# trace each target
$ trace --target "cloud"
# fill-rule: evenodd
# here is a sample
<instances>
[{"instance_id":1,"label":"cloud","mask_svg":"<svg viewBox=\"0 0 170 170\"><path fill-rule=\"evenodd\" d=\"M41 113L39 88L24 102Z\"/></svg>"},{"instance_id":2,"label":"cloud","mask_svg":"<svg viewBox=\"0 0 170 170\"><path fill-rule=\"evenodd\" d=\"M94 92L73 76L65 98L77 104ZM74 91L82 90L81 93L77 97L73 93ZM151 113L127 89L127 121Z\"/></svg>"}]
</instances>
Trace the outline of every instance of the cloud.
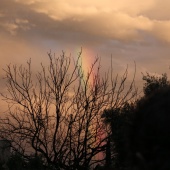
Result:
<instances>
[{"instance_id":1,"label":"cloud","mask_svg":"<svg viewBox=\"0 0 170 170\"><path fill-rule=\"evenodd\" d=\"M71 30L73 32L77 32L95 37L97 34L97 37L112 39L125 40L133 40L139 37L138 31L146 31L151 29L152 22L146 17L138 15L141 11L149 9L153 4L153 0L151 0L146 3L140 1L137 4L135 0L122 0L121 2L108 0L104 2L95 0L91 3L88 1L81 1L74 0L71 2L66 0L60 1L53 1L51 4L44 0L43 3L37 3L33 8L36 12L45 14L51 18L54 19L53 23L59 23L61 30L66 30L61 26L68 27L67 31Z\"/></svg>"},{"instance_id":2,"label":"cloud","mask_svg":"<svg viewBox=\"0 0 170 170\"><path fill-rule=\"evenodd\" d=\"M159 21L155 20L154 22L154 26L152 31L151 33L157 38L165 42L170 43L170 21Z\"/></svg>"},{"instance_id":3,"label":"cloud","mask_svg":"<svg viewBox=\"0 0 170 170\"><path fill-rule=\"evenodd\" d=\"M37 71L39 68L39 64L42 60L46 65L48 59L47 52L51 49L52 53L55 52L58 57L63 49L68 54L77 55L78 51L83 47L83 56L87 56L91 59L97 55L101 57L102 69L106 71L110 63L110 56L113 56L114 73L121 75L129 64L129 78L134 72L134 61L136 62L137 68L136 78L138 83L142 89L141 75L141 71L155 72L159 74L166 72L169 74L170 52L170 30L170 0L149 0L145 1L135 0L92 0L94 1L86 0L20 0L0 0L0 61L0 77L5 74L2 70L6 64L23 64L30 58L32 58L33 72ZM2 81L0 81L1 90L5 89L5 85L2 85Z\"/></svg>"},{"instance_id":4,"label":"cloud","mask_svg":"<svg viewBox=\"0 0 170 170\"><path fill-rule=\"evenodd\" d=\"M77 41L82 42L86 42L89 38L92 42L92 38L96 43L96 39L100 42L107 39L116 39L122 41L132 41L140 39L139 31L150 31L152 26L152 21L147 18L147 17L140 15L141 11L149 10L153 5L153 1L149 0L147 3L141 2L138 3L134 0L123 0L120 2L108 0L104 1L106 2L94 0L91 4L89 0L85 1L81 1L76 0L70 1L66 0L60 1L36 0L31 0L25 1L17 0L13 1L7 0L2 0L1 3L0 11L4 16L1 17L1 29L5 30L4 29L13 35L21 34L21 36L37 36L51 38L58 40Z\"/></svg>"},{"instance_id":5,"label":"cloud","mask_svg":"<svg viewBox=\"0 0 170 170\"><path fill-rule=\"evenodd\" d=\"M58 41L64 41L83 44L86 43L99 43L111 40L116 40L124 42L131 41L145 41L142 32L146 33L151 36L152 36L161 41L170 42L169 28L170 22L168 17L170 9L170 2L166 0L162 3L162 0L148 0L147 2L136 0L124 0L118 1L108 0L104 1L100 0L95 0L92 2L89 0L84 1L72 0L73 1L66 0L58 1L38 0L29 0L25 1L21 0L1 0L0 4L0 30L14 36L18 36L24 39L27 38L35 38L35 37L51 39Z\"/></svg>"}]
</instances>

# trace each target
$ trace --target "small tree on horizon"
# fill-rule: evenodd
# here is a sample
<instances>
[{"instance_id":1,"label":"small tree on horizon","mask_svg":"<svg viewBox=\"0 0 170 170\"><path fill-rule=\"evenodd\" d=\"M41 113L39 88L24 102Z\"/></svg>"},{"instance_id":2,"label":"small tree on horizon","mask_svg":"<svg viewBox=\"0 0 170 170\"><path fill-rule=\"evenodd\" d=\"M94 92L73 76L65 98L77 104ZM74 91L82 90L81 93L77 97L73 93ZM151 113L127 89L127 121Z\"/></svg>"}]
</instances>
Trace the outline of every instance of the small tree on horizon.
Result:
<instances>
[{"instance_id":1,"label":"small tree on horizon","mask_svg":"<svg viewBox=\"0 0 170 170\"><path fill-rule=\"evenodd\" d=\"M145 76L143 73L143 79L145 82L143 88L144 95L147 96L154 92L155 91L168 86L170 85L170 83L167 77L167 74L165 73L160 76L152 75L151 75L148 73L147 72Z\"/></svg>"}]
</instances>

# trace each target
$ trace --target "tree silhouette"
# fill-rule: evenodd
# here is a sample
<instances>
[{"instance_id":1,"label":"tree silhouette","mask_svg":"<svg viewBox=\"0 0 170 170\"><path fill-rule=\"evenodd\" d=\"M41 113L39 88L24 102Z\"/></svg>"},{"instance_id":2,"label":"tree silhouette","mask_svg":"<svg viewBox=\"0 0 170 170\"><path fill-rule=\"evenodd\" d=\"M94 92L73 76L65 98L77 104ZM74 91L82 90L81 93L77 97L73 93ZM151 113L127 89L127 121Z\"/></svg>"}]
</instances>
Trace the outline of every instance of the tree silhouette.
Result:
<instances>
[{"instance_id":1,"label":"tree silhouette","mask_svg":"<svg viewBox=\"0 0 170 170\"><path fill-rule=\"evenodd\" d=\"M167 78L167 74L166 73L162 74L162 76L151 75L148 73L147 72L145 76L143 73L143 80L145 81L143 89L144 95L146 95L146 96L151 94L153 92L160 89L161 88L168 87L166 86L170 85L170 83Z\"/></svg>"},{"instance_id":2,"label":"tree silhouette","mask_svg":"<svg viewBox=\"0 0 170 170\"><path fill-rule=\"evenodd\" d=\"M128 158L129 156L128 152L130 152L129 150L128 141L130 137L129 138L129 133L130 129L135 130L136 127L132 127L134 121L137 127L139 122L137 124L135 119L135 122L134 120L136 109L136 107L139 107L140 103L144 100L145 100L153 94L162 89L162 90L169 87L170 85L166 74L162 74L162 76L151 75L147 72L145 76L143 73L143 80L145 81L143 89L144 95L142 98L125 103L116 107L105 110L102 116L104 119L105 123L109 125L111 132L109 136L108 147L111 148L109 153L108 154L108 158L109 162L111 162L113 167L117 169L128 168L129 166ZM143 106L141 113L145 109ZM151 107L149 106L144 106L147 107ZM162 100L162 98L159 99Z\"/></svg>"},{"instance_id":3,"label":"tree silhouette","mask_svg":"<svg viewBox=\"0 0 170 170\"><path fill-rule=\"evenodd\" d=\"M110 154L110 161L113 167L118 170L126 167L127 148L126 143L127 145L128 139L129 127L131 126L135 108L135 103L133 102L131 103L126 103L118 108L113 109L105 110L102 116L103 118L104 116L105 123L109 125L111 132L110 136L109 137Z\"/></svg>"},{"instance_id":4,"label":"tree silhouette","mask_svg":"<svg viewBox=\"0 0 170 170\"><path fill-rule=\"evenodd\" d=\"M145 82L143 90L144 90L144 96L136 102L136 108L134 114L134 118L131 129L129 146L130 150L129 150L131 161L131 165L130 169L134 169L136 170L140 169L145 170L160 169L158 170L166 169L170 169L169 158L169 143L170 139L169 132L170 127L169 126L170 110L169 106L170 100L170 82L169 82L166 74L162 74L162 76L152 76L147 73L147 75L143 75L143 79Z\"/></svg>"},{"instance_id":5,"label":"tree silhouette","mask_svg":"<svg viewBox=\"0 0 170 170\"><path fill-rule=\"evenodd\" d=\"M151 95L144 97L138 102L132 127L131 131L130 142L130 148L132 159L132 165L135 170L137 169L148 170L153 170L157 169L159 170L170 169L169 157L170 151L170 123L169 125L170 117L170 86L162 88L158 90L153 92Z\"/></svg>"},{"instance_id":6,"label":"tree silhouette","mask_svg":"<svg viewBox=\"0 0 170 170\"><path fill-rule=\"evenodd\" d=\"M0 136L1 138L10 140L13 150L27 158L29 158L30 153L34 152L35 156L42 155L45 165L49 165L58 169L78 169L85 170L100 162L106 161L104 157L96 158L98 154L106 150L107 130L106 125L102 122L101 113L109 108L113 108L130 100L136 95L136 90L134 87L134 78L129 87L125 89L125 84L127 77L127 69L119 83L118 76L114 77L113 74L113 68L102 77L100 74L100 64L97 58L89 68L87 73L83 71L81 60L81 52L78 56L76 61L72 62L71 57L67 57L64 53L59 57L53 57L49 52L49 65L47 66L41 65L41 71L34 75L31 70L31 60L27 62L27 66L15 66L8 65L5 70L6 76L6 83L8 94L3 96L5 101L9 104L9 111L0 120Z\"/></svg>"}]
</instances>

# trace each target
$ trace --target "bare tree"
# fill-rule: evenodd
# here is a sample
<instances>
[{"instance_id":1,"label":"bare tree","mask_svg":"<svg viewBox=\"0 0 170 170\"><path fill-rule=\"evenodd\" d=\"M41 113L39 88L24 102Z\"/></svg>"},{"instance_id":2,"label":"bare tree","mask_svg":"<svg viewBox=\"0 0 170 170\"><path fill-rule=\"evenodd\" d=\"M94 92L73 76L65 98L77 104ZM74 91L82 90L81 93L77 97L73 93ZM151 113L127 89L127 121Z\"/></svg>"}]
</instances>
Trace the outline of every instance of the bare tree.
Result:
<instances>
[{"instance_id":1,"label":"bare tree","mask_svg":"<svg viewBox=\"0 0 170 170\"><path fill-rule=\"evenodd\" d=\"M3 99L9 104L9 111L0 120L0 137L11 141L13 150L18 152L24 156L28 156L30 152L34 152L37 155L41 154L48 165L52 165L57 169L88 169L98 162L102 162L105 158L100 155L99 154L106 150L107 128L102 120L101 115L105 109L116 107L122 105L136 96L136 90L134 86L134 77L128 87L125 87L128 73L127 69L119 82L118 80L118 76L114 77L112 67L102 78L100 71L100 63L98 57L94 62L87 73L83 72L81 61L81 53L79 53L76 61L72 60L71 57L67 57L64 53L59 57L53 57L49 52L49 65L45 66L41 64L42 72L37 73L35 78L31 70L31 60L27 62L27 67L13 65L15 66L8 65L5 70L8 95L3 95Z\"/></svg>"}]
</instances>

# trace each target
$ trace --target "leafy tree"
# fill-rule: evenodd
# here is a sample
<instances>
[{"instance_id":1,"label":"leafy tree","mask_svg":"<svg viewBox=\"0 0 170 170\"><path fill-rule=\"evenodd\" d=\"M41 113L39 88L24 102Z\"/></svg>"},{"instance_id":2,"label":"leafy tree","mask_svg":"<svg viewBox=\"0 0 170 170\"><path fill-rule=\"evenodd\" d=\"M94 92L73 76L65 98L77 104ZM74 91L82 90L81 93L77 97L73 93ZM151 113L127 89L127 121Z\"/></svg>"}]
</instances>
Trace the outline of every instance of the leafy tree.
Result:
<instances>
[{"instance_id":1,"label":"leafy tree","mask_svg":"<svg viewBox=\"0 0 170 170\"><path fill-rule=\"evenodd\" d=\"M101 119L101 113L109 108L114 108L132 99L136 94L136 90L134 87L134 78L129 87L125 89L125 83L127 79L127 69L125 72L120 81L118 81L118 76L114 77L113 68L102 77L100 74L100 65L97 58L86 73L82 68L81 59L81 52L78 56L76 61L72 62L71 57L67 57L64 53L59 57L53 57L49 52L49 65L47 66L42 65L42 70L35 75L31 72L31 60L27 62L27 67L13 65L15 66L8 65L5 70L8 95L3 95L5 101L9 104L9 109L5 116L0 119L0 136L1 138L10 140L13 150L24 156L27 156L31 150L36 155L42 154L44 163L56 169L81 169L87 170L95 164L104 161L104 158L97 159L96 155L106 150L107 129Z\"/></svg>"},{"instance_id":2,"label":"leafy tree","mask_svg":"<svg viewBox=\"0 0 170 170\"><path fill-rule=\"evenodd\" d=\"M25 158L19 153L12 153L6 164L6 168L10 170L45 170L44 162L43 161L41 157L42 156L38 156L30 155L29 157L25 157ZM47 167L45 168L50 170L50 168Z\"/></svg>"},{"instance_id":3,"label":"leafy tree","mask_svg":"<svg viewBox=\"0 0 170 170\"><path fill-rule=\"evenodd\" d=\"M151 75L148 73L145 74L147 75L143 75L143 80L145 81L143 89L144 95L148 96L149 95L155 91L160 89L161 88L168 87L166 86L170 85L170 83L167 78L167 74L166 73L162 74L162 76Z\"/></svg>"},{"instance_id":4,"label":"leafy tree","mask_svg":"<svg viewBox=\"0 0 170 170\"><path fill-rule=\"evenodd\" d=\"M32 156L29 160L27 164L27 169L30 170L44 170L45 168L44 164L43 166L44 163L41 157L42 156Z\"/></svg>"},{"instance_id":5,"label":"leafy tree","mask_svg":"<svg viewBox=\"0 0 170 170\"><path fill-rule=\"evenodd\" d=\"M130 125L131 127L134 111L135 107L135 103L125 103L124 105L118 108L114 108L107 110L105 110L102 116L103 117L106 124L108 124L111 131L110 135L109 136L109 141L108 141L110 145L109 146L111 152L109 153L110 157L110 161L112 165L112 167L116 169L120 169L126 167L127 147L126 145L128 141L127 141L129 129Z\"/></svg>"},{"instance_id":6,"label":"leafy tree","mask_svg":"<svg viewBox=\"0 0 170 170\"><path fill-rule=\"evenodd\" d=\"M170 169L169 158L169 151L170 153L169 144L170 139L169 136L169 123L170 117L169 113L170 109L169 107L170 97L169 99L170 93L170 83L168 79L167 74L162 74L162 76L151 75L148 73L142 77L145 82L143 89L144 96L139 99L136 103L136 107L134 111L133 119L129 137L129 157L130 157L129 161L131 165L131 169L151 169L149 170L156 169Z\"/></svg>"},{"instance_id":7,"label":"leafy tree","mask_svg":"<svg viewBox=\"0 0 170 170\"><path fill-rule=\"evenodd\" d=\"M137 106L135 110L133 125L131 129L129 146L132 166L131 169L138 170L151 170L160 169L158 170L170 169L169 155L170 153L170 122L170 86L166 86L154 91L151 95L145 96L138 101Z\"/></svg>"},{"instance_id":8,"label":"leafy tree","mask_svg":"<svg viewBox=\"0 0 170 170\"><path fill-rule=\"evenodd\" d=\"M20 154L16 153L12 155L11 156L8 161L7 164L8 169L11 170L22 170L26 169L26 163L24 159Z\"/></svg>"},{"instance_id":9,"label":"leafy tree","mask_svg":"<svg viewBox=\"0 0 170 170\"><path fill-rule=\"evenodd\" d=\"M128 147L129 131L134 122L134 118L136 110L136 108L139 104L139 103L147 98L152 94L161 89L164 89L170 86L170 82L168 81L167 74L162 74L162 76L159 76L151 75L148 73L145 74L147 75L143 75L143 80L145 81L143 89L144 95L141 99L137 99L135 102L131 101L131 103L128 102L113 108L104 111L103 115L102 116L104 119L105 123L109 125L110 131L109 139L107 148L108 146L112 152L108 153L108 159L110 163L111 161L113 165L116 169L120 169L124 167L129 165L126 164L129 150Z\"/></svg>"}]
</instances>

